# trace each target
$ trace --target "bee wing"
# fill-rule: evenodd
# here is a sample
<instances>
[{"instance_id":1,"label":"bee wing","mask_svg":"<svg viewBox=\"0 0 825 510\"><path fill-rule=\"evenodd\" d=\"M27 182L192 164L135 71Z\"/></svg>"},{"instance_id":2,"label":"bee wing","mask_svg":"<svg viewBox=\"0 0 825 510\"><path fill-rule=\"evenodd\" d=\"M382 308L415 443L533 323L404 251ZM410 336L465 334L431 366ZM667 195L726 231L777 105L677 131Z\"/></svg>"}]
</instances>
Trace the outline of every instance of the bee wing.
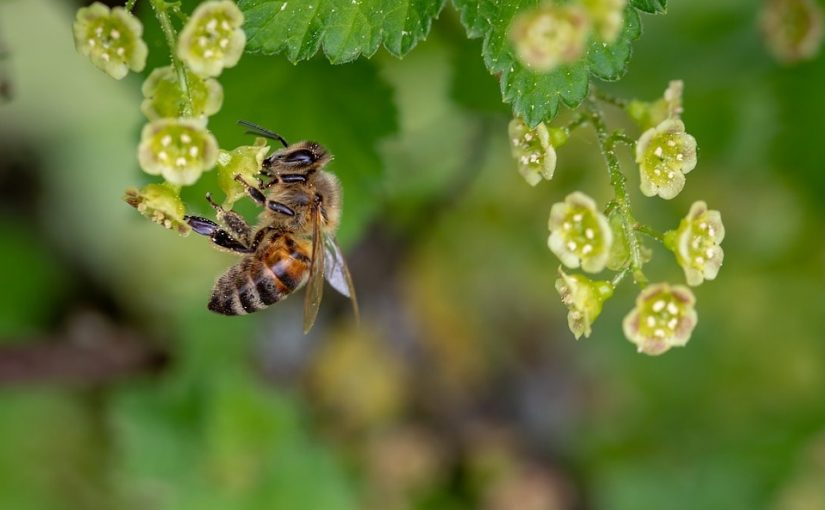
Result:
<instances>
[{"instance_id":1,"label":"bee wing","mask_svg":"<svg viewBox=\"0 0 825 510\"><path fill-rule=\"evenodd\" d=\"M330 285L340 293L345 296L351 299L356 320L357 322L359 318L359 309L351 276L339 246L333 236L325 236L324 242L325 248L324 254L325 260L325 276Z\"/></svg>"},{"instance_id":2,"label":"bee wing","mask_svg":"<svg viewBox=\"0 0 825 510\"><path fill-rule=\"evenodd\" d=\"M310 266L310 272L305 296L304 309L304 334L308 333L316 319L320 304L323 292L324 272L324 267L325 257L322 253L323 247L323 235L320 229L320 214L317 206L311 207L311 220L313 225L312 244L312 252Z\"/></svg>"}]
</instances>

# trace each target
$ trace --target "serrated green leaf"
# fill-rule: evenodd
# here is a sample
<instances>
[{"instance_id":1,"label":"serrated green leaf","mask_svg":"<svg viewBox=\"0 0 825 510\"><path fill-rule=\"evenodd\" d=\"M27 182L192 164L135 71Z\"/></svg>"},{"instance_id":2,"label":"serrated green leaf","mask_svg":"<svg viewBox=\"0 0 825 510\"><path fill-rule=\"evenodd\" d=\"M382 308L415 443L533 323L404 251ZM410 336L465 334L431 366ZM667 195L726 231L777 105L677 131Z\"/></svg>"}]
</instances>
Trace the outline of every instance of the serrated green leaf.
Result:
<instances>
[{"instance_id":1,"label":"serrated green leaf","mask_svg":"<svg viewBox=\"0 0 825 510\"><path fill-rule=\"evenodd\" d=\"M642 29L637 11L631 7L626 8L624 29L616 42L606 46L598 41L592 41L588 49L587 57L580 62L560 67L548 73L536 73L524 67L515 59L507 33L511 21L518 12L536 5L536 0L453 0L469 37L484 37L482 53L486 65L491 74L499 76L503 101L512 105L514 115L521 117L531 126L550 120L556 115L560 101L570 107L576 107L583 101L587 93L590 73L603 80L616 80L624 74L631 54L631 42L639 37Z\"/></svg>"},{"instance_id":2,"label":"serrated green leaf","mask_svg":"<svg viewBox=\"0 0 825 510\"><path fill-rule=\"evenodd\" d=\"M244 28L248 37L247 50L267 54L285 53L291 62L310 59L320 48L332 63L344 63L362 56L371 57L382 44L394 56L403 56L428 34L432 20L436 18L447 0L240 0L239 4L246 18Z\"/></svg>"},{"instance_id":3,"label":"serrated green leaf","mask_svg":"<svg viewBox=\"0 0 825 510\"><path fill-rule=\"evenodd\" d=\"M630 4L641 11L653 14L665 14L667 10L667 0L631 0Z\"/></svg>"}]
</instances>

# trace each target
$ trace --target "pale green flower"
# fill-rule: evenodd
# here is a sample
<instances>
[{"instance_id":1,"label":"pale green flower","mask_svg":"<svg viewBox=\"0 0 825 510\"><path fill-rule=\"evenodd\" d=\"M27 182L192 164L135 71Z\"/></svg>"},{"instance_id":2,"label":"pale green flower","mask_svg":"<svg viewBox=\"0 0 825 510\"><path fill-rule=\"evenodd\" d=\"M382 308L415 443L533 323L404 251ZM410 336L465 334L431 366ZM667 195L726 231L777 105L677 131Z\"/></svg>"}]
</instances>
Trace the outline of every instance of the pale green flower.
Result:
<instances>
[{"instance_id":1,"label":"pale green flower","mask_svg":"<svg viewBox=\"0 0 825 510\"><path fill-rule=\"evenodd\" d=\"M131 70L138 72L144 68L148 51L147 46L141 37L143 28L141 22L133 15L122 7L115 7L111 9L102 3L96 2L87 7L80 8L77 12L73 28L76 50L91 60L93 64L114 78L121 79Z\"/></svg>"},{"instance_id":2,"label":"pale green flower","mask_svg":"<svg viewBox=\"0 0 825 510\"><path fill-rule=\"evenodd\" d=\"M141 105L141 110L148 119L152 120L167 117L177 117L181 115L186 100L177 80L177 75L172 65L155 69L143 83L142 91L145 98ZM192 117L208 117L219 111L223 101L223 89L216 79L208 78L202 78L192 73L187 71L187 82L192 104Z\"/></svg>"},{"instance_id":3,"label":"pale green flower","mask_svg":"<svg viewBox=\"0 0 825 510\"><path fill-rule=\"evenodd\" d=\"M600 40L609 44L615 42L620 34L624 24L624 11L627 4L627 0L582 0L582 4L585 8L592 22L594 31Z\"/></svg>"},{"instance_id":4,"label":"pale green flower","mask_svg":"<svg viewBox=\"0 0 825 510\"><path fill-rule=\"evenodd\" d=\"M688 214L680 223L678 229L665 233L665 243L668 248L673 251L679 264L684 270L687 283L692 286L700 285L704 280L711 280L715 279L723 262L724 253L720 245L724 238L725 231L720 212L715 210L708 210L706 203L702 201L697 201L692 204Z\"/></svg>"},{"instance_id":5,"label":"pale green flower","mask_svg":"<svg viewBox=\"0 0 825 510\"><path fill-rule=\"evenodd\" d=\"M512 155L517 161L519 172L529 185L534 186L543 179L551 180L554 174L557 158L550 130L542 123L531 129L523 120L515 118L511 121L508 128ZM555 129L556 139L563 142L565 138L563 130Z\"/></svg>"},{"instance_id":6,"label":"pale green flower","mask_svg":"<svg viewBox=\"0 0 825 510\"><path fill-rule=\"evenodd\" d=\"M628 340L635 344L639 352L651 355L659 355L674 347L686 345L698 320L694 307L695 298L689 288L682 286L671 286L665 282L647 286L636 299L636 306L623 320L623 331Z\"/></svg>"},{"instance_id":7,"label":"pale green flower","mask_svg":"<svg viewBox=\"0 0 825 510\"><path fill-rule=\"evenodd\" d=\"M601 313L604 301L613 295L614 288L610 281L595 281L578 274L569 275L559 269L559 278L555 281L555 286L561 297L562 301L568 309L568 327L578 340L581 336L590 337L592 324Z\"/></svg>"},{"instance_id":8,"label":"pale green flower","mask_svg":"<svg viewBox=\"0 0 825 510\"><path fill-rule=\"evenodd\" d=\"M680 80L671 80L662 97L655 101L651 102L645 102L637 100L631 101L627 108L628 113L639 125L644 130L657 126L668 119L680 119L683 112L682 97L683 97L684 83Z\"/></svg>"},{"instance_id":9,"label":"pale green flower","mask_svg":"<svg viewBox=\"0 0 825 510\"><path fill-rule=\"evenodd\" d=\"M241 27L245 18L239 8L231 0L212 0L199 4L179 35L177 54L194 73L203 76L217 76L226 68L234 67L242 55L246 41L245 34Z\"/></svg>"},{"instance_id":10,"label":"pale green flower","mask_svg":"<svg viewBox=\"0 0 825 510\"><path fill-rule=\"evenodd\" d=\"M566 197L564 202L554 204L551 210L548 226L551 233L548 239L548 247L561 261L566 267L575 268L581 266L584 271L593 273L601 271L606 266L613 240L613 235L609 224L605 216L597 210L595 201L581 192L574 192Z\"/></svg>"},{"instance_id":11,"label":"pale green flower","mask_svg":"<svg viewBox=\"0 0 825 510\"><path fill-rule=\"evenodd\" d=\"M800 61L814 59L818 54L823 40L823 11L821 5L813 0L766 0L763 5L760 17L760 24L764 41L775 58L781 62L788 64Z\"/></svg>"},{"instance_id":12,"label":"pale green flower","mask_svg":"<svg viewBox=\"0 0 825 510\"><path fill-rule=\"evenodd\" d=\"M141 214L166 228L175 230L182 235L188 234L190 228L184 219L185 208L176 189L167 183L161 184L149 184L140 189L130 188L125 192L124 199L128 204L136 208Z\"/></svg>"},{"instance_id":13,"label":"pale green flower","mask_svg":"<svg viewBox=\"0 0 825 510\"><path fill-rule=\"evenodd\" d=\"M139 162L144 171L152 175L162 175L169 182L176 185L190 185L196 182L203 171L210 169L216 164L218 153L218 146L214 137L204 126L202 122L191 119L166 118L154 121L146 125L143 129L138 150Z\"/></svg>"},{"instance_id":14,"label":"pale green flower","mask_svg":"<svg viewBox=\"0 0 825 510\"><path fill-rule=\"evenodd\" d=\"M533 71L541 73L548 72L563 64L575 62L584 56L591 27L587 13L580 5L571 3L563 5L547 4L521 13L514 20L509 30L509 36L514 46L516 56L521 63Z\"/></svg>"},{"instance_id":15,"label":"pale green flower","mask_svg":"<svg viewBox=\"0 0 825 510\"><path fill-rule=\"evenodd\" d=\"M233 203L245 195L245 190L242 184L235 180L236 176L240 176L247 182L254 182L255 177L259 174L264 160L270 148L264 138L256 138L254 145L237 147L231 151L221 150L218 157L218 183L226 196L224 207L231 208Z\"/></svg>"},{"instance_id":16,"label":"pale green flower","mask_svg":"<svg viewBox=\"0 0 825 510\"><path fill-rule=\"evenodd\" d=\"M665 199L671 199L680 193L685 184L685 175L695 168L697 163L696 142L693 136L686 133L684 123L677 119L667 119L657 126L644 132L636 144L636 161L639 165L640 171L640 187L643 194L647 196L653 196L657 195Z\"/></svg>"}]
</instances>

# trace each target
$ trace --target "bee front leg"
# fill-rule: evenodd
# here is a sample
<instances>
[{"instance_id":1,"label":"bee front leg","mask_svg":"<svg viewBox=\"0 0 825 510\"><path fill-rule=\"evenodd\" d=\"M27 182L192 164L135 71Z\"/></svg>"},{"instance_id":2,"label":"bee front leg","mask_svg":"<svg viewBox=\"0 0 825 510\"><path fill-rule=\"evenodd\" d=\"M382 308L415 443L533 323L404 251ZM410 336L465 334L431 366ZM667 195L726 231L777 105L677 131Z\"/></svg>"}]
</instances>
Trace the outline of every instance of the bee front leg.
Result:
<instances>
[{"instance_id":1,"label":"bee front leg","mask_svg":"<svg viewBox=\"0 0 825 510\"><path fill-rule=\"evenodd\" d=\"M286 216L295 216L295 211L287 205L277 201L267 199L263 192L246 182L240 175L236 175L235 180L244 186L248 194L258 205L267 207L268 209Z\"/></svg>"},{"instance_id":2,"label":"bee front leg","mask_svg":"<svg viewBox=\"0 0 825 510\"><path fill-rule=\"evenodd\" d=\"M223 229L216 223L206 218L195 216L190 216L186 215L184 219L196 233L209 237L213 244L220 248L234 252L241 253L249 253L253 251L250 247L234 238L230 233Z\"/></svg>"}]
</instances>

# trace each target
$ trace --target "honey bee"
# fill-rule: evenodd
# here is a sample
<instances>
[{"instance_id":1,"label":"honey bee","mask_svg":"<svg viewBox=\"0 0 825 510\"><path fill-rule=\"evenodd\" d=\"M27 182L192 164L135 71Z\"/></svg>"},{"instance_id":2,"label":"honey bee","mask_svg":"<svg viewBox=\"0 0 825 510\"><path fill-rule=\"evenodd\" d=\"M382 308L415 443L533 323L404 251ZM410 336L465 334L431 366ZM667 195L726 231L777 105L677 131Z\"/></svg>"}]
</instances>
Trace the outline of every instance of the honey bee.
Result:
<instances>
[{"instance_id":1,"label":"honey bee","mask_svg":"<svg viewBox=\"0 0 825 510\"><path fill-rule=\"evenodd\" d=\"M185 220L196 233L209 237L214 245L220 249L245 255L242 260L228 269L215 283L208 306L208 310L225 315L243 315L261 310L285 298L302 287L307 286L304 304L304 333L308 332L316 320L324 286L324 277L338 292L350 298L357 319L358 307L351 276L334 236L339 224L341 212L341 187L337 177L323 169L333 157L319 143L306 141L290 144L280 135L247 121L238 121L252 133L280 142L284 146L264 159L257 187L238 175L234 178L243 185L249 197L264 209L257 227L251 227L242 216L215 203L208 193L206 198L215 210L218 224L204 217L186 216Z\"/></svg>"}]
</instances>

